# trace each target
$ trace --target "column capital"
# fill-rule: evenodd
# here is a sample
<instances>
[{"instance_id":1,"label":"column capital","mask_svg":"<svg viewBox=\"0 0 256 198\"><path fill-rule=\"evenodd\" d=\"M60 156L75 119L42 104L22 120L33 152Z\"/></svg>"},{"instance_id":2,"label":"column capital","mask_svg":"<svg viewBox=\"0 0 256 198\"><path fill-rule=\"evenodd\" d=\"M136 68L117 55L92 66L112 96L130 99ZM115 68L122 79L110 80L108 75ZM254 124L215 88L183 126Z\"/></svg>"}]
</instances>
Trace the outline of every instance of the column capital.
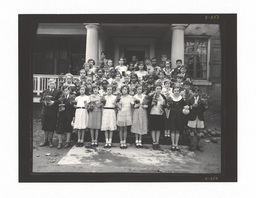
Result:
<instances>
[{"instance_id":1,"label":"column capital","mask_svg":"<svg viewBox=\"0 0 256 198\"><path fill-rule=\"evenodd\" d=\"M84 23L85 27L87 30L90 29L97 29L98 31L99 27L99 23Z\"/></svg>"},{"instance_id":2,"label":"column capital","mask_svg":"<svg viewBox=\"0 0 256 198\"><path fill-rule=\"evenodd\" d=\"M171 30L178 29L185 30L188 26L190 24L172 24L170 27Z\"/></svg>"}]
</instances>

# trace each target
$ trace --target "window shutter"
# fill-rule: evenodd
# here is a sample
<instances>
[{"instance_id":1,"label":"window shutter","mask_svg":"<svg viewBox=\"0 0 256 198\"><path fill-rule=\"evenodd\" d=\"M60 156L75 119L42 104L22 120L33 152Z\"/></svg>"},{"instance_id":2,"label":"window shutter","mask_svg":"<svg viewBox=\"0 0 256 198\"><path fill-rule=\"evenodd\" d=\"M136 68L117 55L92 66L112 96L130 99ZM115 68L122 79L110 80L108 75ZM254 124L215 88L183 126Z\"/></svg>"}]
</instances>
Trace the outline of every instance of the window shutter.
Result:
<instances>
[{"instance_id":1,"label":"window shutter","mask_svg":"<svg viewBox=\"0 0 256 198\"><path fill-rule=\"evenodd\" d=\"M210 81L215 82L221 82L221 43L219 39L212 38L210 39L211 44L210 55Z\"/></svg>"}]
</instances>

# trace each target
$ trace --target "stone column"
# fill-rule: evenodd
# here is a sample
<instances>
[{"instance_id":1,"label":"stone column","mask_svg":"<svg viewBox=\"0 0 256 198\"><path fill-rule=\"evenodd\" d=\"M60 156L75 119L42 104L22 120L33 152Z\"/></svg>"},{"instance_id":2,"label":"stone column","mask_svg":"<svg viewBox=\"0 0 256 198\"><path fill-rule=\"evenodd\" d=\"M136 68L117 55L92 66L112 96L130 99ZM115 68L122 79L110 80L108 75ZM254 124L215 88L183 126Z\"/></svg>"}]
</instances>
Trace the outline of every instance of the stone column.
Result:
<instances>
[{"instance_id":1,"label":"stone column","mask_svg":"<svg viewBox=\"0 0 256 198\"><path fill-rule=\"evenodd\" d=\"M98 36L99 24L97 23L86 23L88 24L84 24L87 30L86 37L86 50L85 59L86 63L89 59L94 59L97 65L98 59Z\"/></svg>"},{"instance_id":2,"label":"stone column","mask_svg":"<svg viewBox=\"0 0 256 198\"><path fill-rule=\"evenodd\" d=\"M172 24L171 28L172 32L171 55L171 60L173 68L177 67L176 66L176 61L177 59L181 59L182 60L182 64L184 64L184 31L188 25L189 24Z\"/></svg>"}]
</instances>

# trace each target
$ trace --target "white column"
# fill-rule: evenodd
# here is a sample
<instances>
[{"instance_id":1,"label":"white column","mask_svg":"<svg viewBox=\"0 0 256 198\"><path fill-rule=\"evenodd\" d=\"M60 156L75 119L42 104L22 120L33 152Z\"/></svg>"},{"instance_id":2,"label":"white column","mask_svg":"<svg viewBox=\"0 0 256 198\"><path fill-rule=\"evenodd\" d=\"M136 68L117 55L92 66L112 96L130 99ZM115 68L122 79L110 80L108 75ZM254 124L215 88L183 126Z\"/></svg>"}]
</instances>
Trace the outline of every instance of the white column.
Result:
<instances>
[{"instance_id":1,"label":"white column","mask_svg":"<svg viewBox=\"0 0 256 198\"><path fill-rule=\"evenodd\" d=\"M99 39L98 54L98 60L101 59L101 52L104 51L105 51L105 38L102 34L100 37L99 35Z\"/></svg>"},{"instance_id":2,"label":"white column","mask_svg":"<svg viewBox=\"0 0 256 198\"><path fill-rule=\"evenodd\" d=\"M86 41L86 50L85 59L86 63L89 59L94 59L97 65L98 59L98 36L99 24L95 23L87 23L89 24L85 24L86 30L87 28Z\"/></svg>"},{"instance_id":3,"label":"white column","mask_svg":"<svg viewBox=\"0 0 256 198\"><path fill-rule=\"evenodd\" d=\"M171 46L171 60L173 68L177 67L176 66L176 61L177 59L181 59L182 60L182 64L184 64L184 31L188 25L189 24L172 24L171 28L172 30L172 41Z\"/></svg>"}]
</instances>

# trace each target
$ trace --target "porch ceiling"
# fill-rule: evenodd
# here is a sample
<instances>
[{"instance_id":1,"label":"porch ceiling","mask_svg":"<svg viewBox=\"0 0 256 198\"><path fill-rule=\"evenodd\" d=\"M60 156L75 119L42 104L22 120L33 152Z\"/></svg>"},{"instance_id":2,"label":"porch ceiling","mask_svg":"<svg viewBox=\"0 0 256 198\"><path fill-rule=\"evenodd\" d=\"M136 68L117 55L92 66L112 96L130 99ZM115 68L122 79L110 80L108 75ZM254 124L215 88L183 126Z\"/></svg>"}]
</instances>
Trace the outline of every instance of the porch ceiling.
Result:
<instances>
[{"instance_id":1,"label":"porch ceiling","mask_svg":"<svg viewBox=\"0 0 256 198\"><path fill-rule=\"evenodd\" d=\"M102 22L101 27L104 33L108 36L127 37L162 37L168 32L170 25L171 24L160 24L140 23L132 23L126 24L122 23L103 23Z\"/></svg>"}]
</instances>

